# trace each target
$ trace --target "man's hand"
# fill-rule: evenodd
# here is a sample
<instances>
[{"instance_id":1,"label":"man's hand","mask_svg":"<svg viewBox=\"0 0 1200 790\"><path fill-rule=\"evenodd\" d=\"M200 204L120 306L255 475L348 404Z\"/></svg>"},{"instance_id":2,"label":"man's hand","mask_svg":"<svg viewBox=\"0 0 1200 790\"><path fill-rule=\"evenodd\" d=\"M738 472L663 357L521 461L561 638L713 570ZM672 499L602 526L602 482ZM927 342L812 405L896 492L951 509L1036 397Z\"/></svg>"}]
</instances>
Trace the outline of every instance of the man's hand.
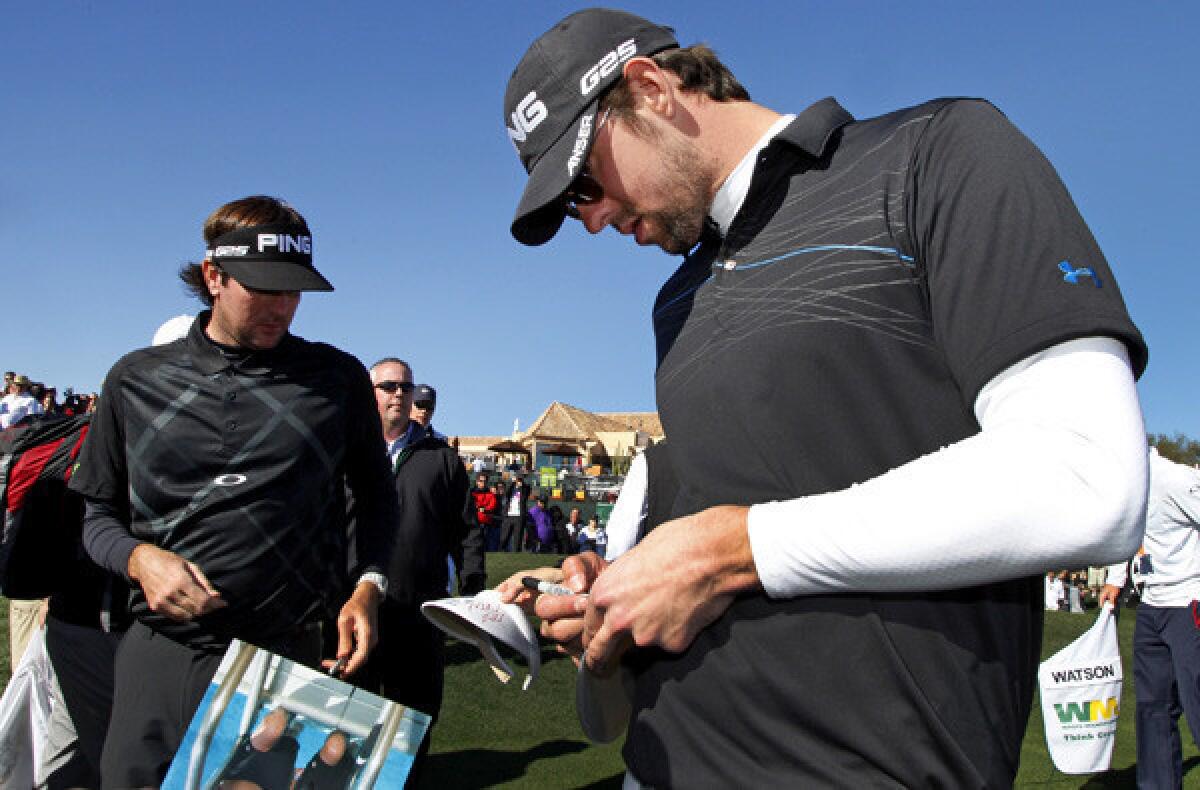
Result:
<instances>
[{"instance_id":1,"label":"man's hand","mask_svg":"<svg viewBox=\"0 0 1200 790\"><path fill-rule=\"evenodd\" d=\"M377 612L381 597L377 585L365 580L357 585L354 592L342 608L337 619L338 645L335 659L322 660L322 666L328 669L343 661L340 676L351 676L364 666L370 651L378 641Z\"/></svg>"},{"instance_id":2,"label":"man's hand","mask_svg":"<svg viewBox=\"0 0 1200 790\"><path fill-rule=\"evenodd\" d=\"M1102 589L1097 599L1098 606L1102 606L1106 602L1111 602L1114 608L1116 608L1122 588L1112 585L1106 584Z\"/></svg>"},{"instance_id":3,"label":"man's hand","mask_svg":"<svg viewBox=\"0 0 1200 790\"><path fill-rule=\"evenodd\" d=\"M722 615L738 593L760 588L747 532L747 507L719 506L658 526L638 545L609 565L591 587L582 638L587 666L600 674L614 667L621 656L630 646L657 646L671 652L681 652L689 646L701 630Z\"/></svg>"},{"instance_id":4,"label":"man's hand","mask_svg":"<svg viewBox=\"0 0 1200 790\"><path fill-rule=\"evenodd\" d=\"M175 621L186 622L227 605L197 565L171 552L144 542L133 550L129 559L127 569L129 577L141 586L151 611L164 615Z\"/></svg>"},{"instance_id":5,"label":"man's hand","mask_svg":"<svg viewBox=\"0 0 1200 790\"><path fill-rule=\"evenodd\" d=\"M587 605L587 593L595 580L608 564L593 551L567 557L560 568L542 568L520 571L496 587L504 603L515 603L528 613L542 618L540 632L543 637L555 643L557 649L577 659L581 655L583 646L580 638L584 627L583 615ZM574 591L575 595L553 595L539 594L524 587L520 579L526 575L565 586Z\"/></svg>"},{"instance_id":6,"label":"man's hand","mask_svg":"<svg viewBox=\"0 0 1200 790\"><path fill-rule=\"evenodd\" d=\"M524 586L522 581L523 577L533 577L540 580L558 584L563 581L563 571L559 568L546 566L518 571L495 587L503 603L512 603L518 605L528 615L535 615L535 602L539 595L536 591L531 591Z\"/></svg>"}]
</instances>

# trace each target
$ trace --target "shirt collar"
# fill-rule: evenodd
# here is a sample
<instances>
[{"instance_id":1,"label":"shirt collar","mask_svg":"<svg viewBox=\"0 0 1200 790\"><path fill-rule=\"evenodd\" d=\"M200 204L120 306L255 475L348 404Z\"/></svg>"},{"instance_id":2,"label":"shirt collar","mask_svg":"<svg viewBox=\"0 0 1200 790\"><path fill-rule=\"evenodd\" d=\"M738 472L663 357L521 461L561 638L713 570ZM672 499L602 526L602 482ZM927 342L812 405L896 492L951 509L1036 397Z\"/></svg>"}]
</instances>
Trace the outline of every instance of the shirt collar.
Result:
<instances>
[{"instance_id":1,"label":"shirt collar","mask_svg":"<svg viewBox=\"0 0 1200 790\"><path fill-rule=\"evenodd\" d=\"M285 335L274 349L263 351L249 351L242 359L234 360L222 353L221 349L205 332L212 315L211 309L198 314L187 335L186 344L193 365L204 375L212 375L233 368L242 373L258 375L265 374L291 355L299 340L289 333Z\"/></svg>"},{"instance_id":2,"label":"shirt collar","mask_svg":"<svg viewBox=\"0 0 1200 790\"><path fill-rule=\"evenodd\" d=\"M387 448L389 457L394 464L398 455L407 448L417 443L427 435L427 431L416 420L410 420L406 429L402 434L388 443Z\"/></svg>"},{"instance_id":3,"label":"shirt collar","mask_svg":"<svg viewBox=\"0 0 1200 790\"><path fill-rule=\"evenodd\" d=\"M779 134L779 139L800 148L812 156L818 158L824 155L834 134L844 126L854 121L853 116L840 106L836 100L830 96L813 104L798 115L790 125Z\"/></svg>"},{"instance_id":4,"label":"shirt collar","mask_svg":"<svg viewBox=\"0 0 1200 790\"><path fill-rule=\"evenodd\" d=\"M719 229L721 235L725 236L733 220L745 199L753 175L758 153L797 116L785 115L776 120L743 157L719 189L710 208L709 215Z\"/></svg>"},{"instance_id":5,"label":"shirt collar","mask_svg":"<svg viewBox=\"0 0 1200 790\"><path fill-rule=\"evenodd\" d=\"M835 132L855 119L833 99L828 97L813 104L798 115L786 115L777 120L745 155L718 191L710 210L710 216L724 237L747 196L760 151L776 139L793 145L818 158L824 155Z\"/></svg>"}]
</instances>

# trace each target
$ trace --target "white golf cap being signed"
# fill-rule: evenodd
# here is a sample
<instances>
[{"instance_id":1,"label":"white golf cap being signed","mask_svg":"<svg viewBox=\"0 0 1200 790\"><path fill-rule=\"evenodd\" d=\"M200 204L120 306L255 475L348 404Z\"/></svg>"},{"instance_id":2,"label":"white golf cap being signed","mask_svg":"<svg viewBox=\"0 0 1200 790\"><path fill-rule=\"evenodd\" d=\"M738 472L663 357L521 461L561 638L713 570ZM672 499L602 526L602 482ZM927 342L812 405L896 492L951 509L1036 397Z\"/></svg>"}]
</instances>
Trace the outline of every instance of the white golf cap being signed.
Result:
<instances>
[{"instance_id":1,"label":"white golf cap being signed","mask_svg":"<svg viewBox=\"0 0 1200 790\"><path fill-rule=\"evenodd\" d=\"M514 604L503 603L496 590L485 590L472 597L455 597L426 602L420 607L423 613L434 625L454 637L477 647L502 682L507 683L515 674L499 653L493 640L497 639L513 650L525 656L528 664L528 674L521 687L524 691L536 677L540 668L540 649L536 634L524 612Z\"/></svg>"}]
</instances>

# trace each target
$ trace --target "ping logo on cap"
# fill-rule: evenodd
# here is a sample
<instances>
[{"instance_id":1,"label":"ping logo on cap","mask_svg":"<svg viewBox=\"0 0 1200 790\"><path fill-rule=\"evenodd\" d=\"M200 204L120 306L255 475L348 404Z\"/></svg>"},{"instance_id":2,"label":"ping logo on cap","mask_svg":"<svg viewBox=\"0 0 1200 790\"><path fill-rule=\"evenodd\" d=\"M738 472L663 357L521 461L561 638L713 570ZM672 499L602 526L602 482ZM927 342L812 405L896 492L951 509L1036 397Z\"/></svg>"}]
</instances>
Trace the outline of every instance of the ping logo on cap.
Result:
<instances>
[{"instance_id":1,"label":"ping logo on cap","mask_svg":"<svg viewBox=\"0 0 1200 790\"><path fill-rule=\"evenodd\" d=\"M549 116L545 103L538 99L536 91L532 91L520 101L511 116L512 126L507 128L508 133L514 144L525 141L528 135Z\"/></svg>"},{"instance_id":2,"label":"ping logo on cap","mask_svg":"<svg viewBox=\"0 0 1200 790\"><path fill-rule=\"evenodd\" d=\"M269 247L275 248L278 252L285 253L294 251L307 255L312 255L311 237L307 235L293 235L282 233L261 233L257 235L258 252L262 253Z\"/></svg>"},{"instance_id":3,"label":"ping logo on cap","mask_svg":"<svg viewBox=\"0 0 1200 790\"><path fill-rule=\"evenodd\" d=\"M635 39L631 38L619 44L614 50L607 53L581 77L580 82L581 95L586 96L605 78L618 66L633 57L637 51Z\"/></svg>"}]
</instances>

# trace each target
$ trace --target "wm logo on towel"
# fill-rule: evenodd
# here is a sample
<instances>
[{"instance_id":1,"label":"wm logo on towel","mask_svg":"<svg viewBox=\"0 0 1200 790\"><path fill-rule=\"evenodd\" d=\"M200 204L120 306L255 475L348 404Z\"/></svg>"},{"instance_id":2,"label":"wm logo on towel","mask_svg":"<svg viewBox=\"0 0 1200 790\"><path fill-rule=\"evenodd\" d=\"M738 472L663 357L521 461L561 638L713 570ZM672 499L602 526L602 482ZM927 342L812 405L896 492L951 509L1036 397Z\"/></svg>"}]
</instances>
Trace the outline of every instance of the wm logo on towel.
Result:
<instances>
[{"instance_id":1,"label":"wm logo on towel","mask_svg":"<svg viewBox=\"0 0 1200 790\"><path fill-rule=\"evenodd\" d=\"M1072 722L1109 721L1116 718L1118 714L1118 700L1115 696L1105 700L1095 700L1062 704L1054 703L1054 708L1060 722L1066 724Z\"/></svg>"}]
</instances>

